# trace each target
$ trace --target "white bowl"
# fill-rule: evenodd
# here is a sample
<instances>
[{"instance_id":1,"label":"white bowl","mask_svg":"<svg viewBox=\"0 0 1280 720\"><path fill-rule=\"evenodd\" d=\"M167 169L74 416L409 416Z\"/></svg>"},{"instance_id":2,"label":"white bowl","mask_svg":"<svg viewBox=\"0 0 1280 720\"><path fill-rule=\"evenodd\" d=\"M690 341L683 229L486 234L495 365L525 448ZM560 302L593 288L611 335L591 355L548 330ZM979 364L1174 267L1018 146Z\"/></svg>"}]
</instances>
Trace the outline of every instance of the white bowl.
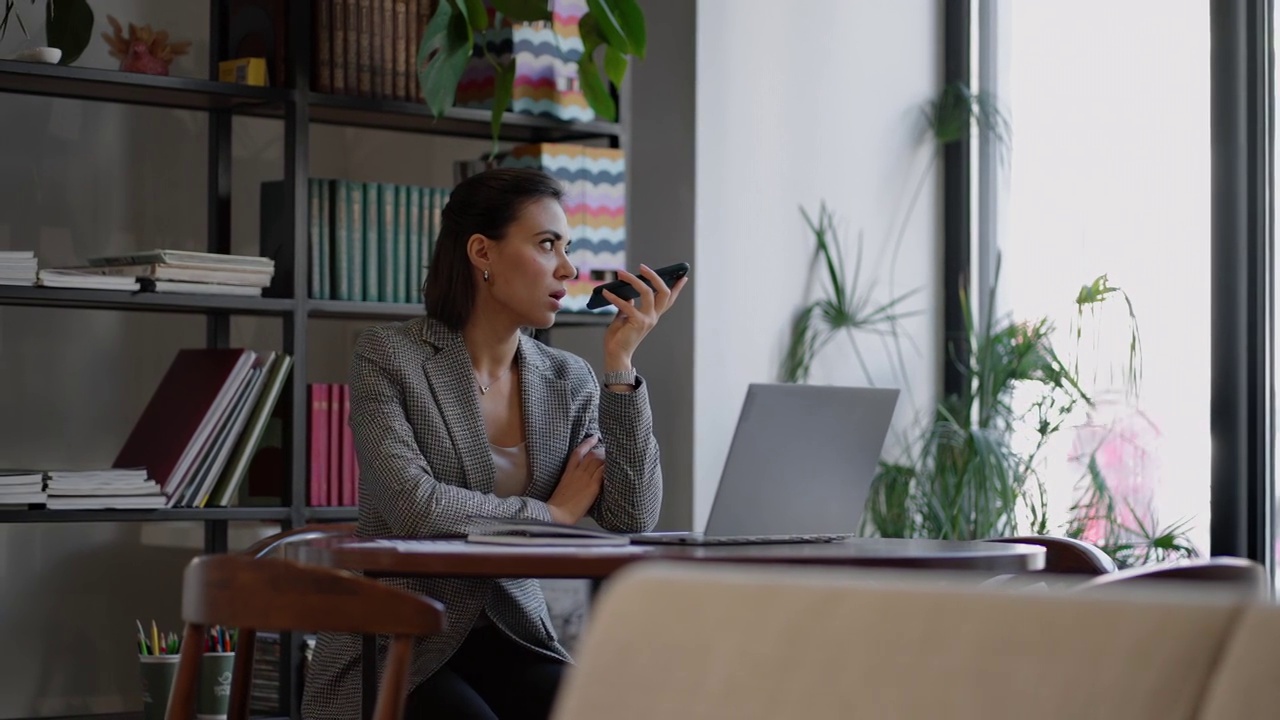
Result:
<instances>
[{"instance_id":1,"label":"white bowl","mask_svg":"<svg viewBox=\"0 0 1280 720\"><path fill-rule=\"evenodd\" d=\"M12 59L20 61L36 62L50 64L57 64L61 57L61 50L57 48L47 47L37 47L20 51L14 55Z\"/></svg>"}]
</instances>

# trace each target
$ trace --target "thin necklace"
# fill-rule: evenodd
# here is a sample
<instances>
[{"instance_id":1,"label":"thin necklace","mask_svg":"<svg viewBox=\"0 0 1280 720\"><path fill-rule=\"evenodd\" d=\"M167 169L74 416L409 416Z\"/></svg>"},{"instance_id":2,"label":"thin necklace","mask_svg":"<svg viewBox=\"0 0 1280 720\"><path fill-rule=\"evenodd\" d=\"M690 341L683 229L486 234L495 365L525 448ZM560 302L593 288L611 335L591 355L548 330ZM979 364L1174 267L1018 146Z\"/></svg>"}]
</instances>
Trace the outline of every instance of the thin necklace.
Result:
<instances>
[{"instance_id":1,"label":"thin necklace","mask_svg":"<svg viewBox=\"0 0 1280 720\"><path fill-rule=\"evenodd\" d=\"M473 368L473 372L476 377L477 384L482 395L487 394L494 383L495 383L502 379L511 369L514 364L514 358L512 364L505 370L495 378L487 385L480 383L478 372Z\"/></svg>"}]
</instances>

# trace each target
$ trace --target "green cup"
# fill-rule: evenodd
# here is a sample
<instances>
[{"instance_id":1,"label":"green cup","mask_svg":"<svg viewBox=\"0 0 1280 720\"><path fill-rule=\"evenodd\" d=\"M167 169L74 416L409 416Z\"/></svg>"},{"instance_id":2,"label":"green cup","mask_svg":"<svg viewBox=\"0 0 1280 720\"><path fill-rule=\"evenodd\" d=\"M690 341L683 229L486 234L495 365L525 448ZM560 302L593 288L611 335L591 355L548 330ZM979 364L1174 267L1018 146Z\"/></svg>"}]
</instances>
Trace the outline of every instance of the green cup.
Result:
<instances>
[{"instance_id":1,"label":"green cup","mask_svg":"<svg viewBox=\"0 0 1280 720\"><path fill-rule=\"evenodd\" d=\"M227 717L230 697L235 654L231 652L205 652L202 657L199 688L197 698L196 716L198 720L215 720Z\"/></svg>"},{"instance_id":2,"label":"green cup","mask_svg":"<svg viewBox=\"0 0 1280 720\"><path fill-rule=\"evenodd\" d=\"M179 655L139 655L144 720L164 720L171 692L177 674Z\"/></svg>"}]
</instances>

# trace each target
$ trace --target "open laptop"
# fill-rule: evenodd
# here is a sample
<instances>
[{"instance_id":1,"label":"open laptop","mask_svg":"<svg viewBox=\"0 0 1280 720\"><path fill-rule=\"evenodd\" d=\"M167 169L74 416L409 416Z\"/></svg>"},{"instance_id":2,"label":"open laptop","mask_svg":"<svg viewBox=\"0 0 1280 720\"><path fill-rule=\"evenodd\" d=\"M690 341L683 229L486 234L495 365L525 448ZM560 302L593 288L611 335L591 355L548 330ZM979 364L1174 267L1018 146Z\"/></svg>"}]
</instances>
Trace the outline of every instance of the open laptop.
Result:
<instances>
[{"instance_id":1,"label":"open laptop","mask_svg":"<svg viewBox=\"0 0 1280 720\"><path fill-rule=\"evenodd\" d=\"M899 395L898 389L781 384L751 384L747 392L704 532L658 532L630 534L633 543L726 544L838 541L855 536Z\"/></svg>"}]
</instances>

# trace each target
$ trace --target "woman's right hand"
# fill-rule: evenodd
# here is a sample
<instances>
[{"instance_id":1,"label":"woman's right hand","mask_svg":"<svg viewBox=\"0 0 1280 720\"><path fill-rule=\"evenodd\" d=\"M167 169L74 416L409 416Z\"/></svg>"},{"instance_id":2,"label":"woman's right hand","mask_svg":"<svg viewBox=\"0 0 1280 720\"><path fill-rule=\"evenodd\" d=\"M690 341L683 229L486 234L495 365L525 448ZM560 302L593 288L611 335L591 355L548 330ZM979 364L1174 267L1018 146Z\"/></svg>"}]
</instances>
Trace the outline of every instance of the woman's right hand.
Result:
<instances>
[{"instance_id":1,"label":"woman's right hand","mask_svg":"<svg viewBox=\"0 0 1280 720\"><path fill-rule=\"evenodd\" d=\"M605 458L603 450L594 450L599 438L595 434L585 440L571 453L565 470L555 490L547 502L553 522L570 525L575 524L585 516L599 495L603 480Z\"/></svg>"}]
</instances>

